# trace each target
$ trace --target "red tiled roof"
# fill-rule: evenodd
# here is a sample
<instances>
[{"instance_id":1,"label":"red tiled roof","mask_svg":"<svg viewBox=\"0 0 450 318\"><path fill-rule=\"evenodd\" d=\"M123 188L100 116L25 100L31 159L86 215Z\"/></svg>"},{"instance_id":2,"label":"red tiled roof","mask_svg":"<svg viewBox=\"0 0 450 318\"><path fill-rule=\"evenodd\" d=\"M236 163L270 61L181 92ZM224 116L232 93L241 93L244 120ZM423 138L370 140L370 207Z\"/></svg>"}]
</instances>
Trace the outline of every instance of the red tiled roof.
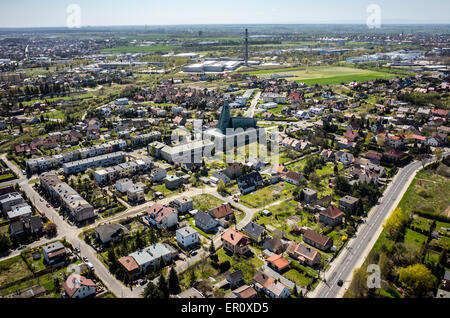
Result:
<instances>
[{"instance_id":1,"label":"red tiled roof","mask_svg":"<svg viewBox=\"0 0 450 318\"><path fill-rule=\"evenodd\" d=\"M233 212L229 203L226 203L210 210L210 214L211 212L216 218L220 218L219 219L233 214Z\"/></svg>"},{"instance_id":2,"label":"red tiled roof","mask_svg":"<svg viewBox=\"0 0 450 318\"><path fill-rule=\"evenodd\" d=\"M129 256L126 256L119 259L118 260L121 265L129 272L131 272L135 271L139 269L139 266L133 257Z\"/></svg>"},{"instance_id":3,"label":"red tiled roof","mask_svg":"<svg viewBox=\"0 0 450 318\"><path fill-rule=\"evenodd\" d=\"M71 275L66 281L63 285L63 287L66 293L69 297L72 297L79 288L79 287L83 286L94 287L96 286L94 282L93 281L82 276L77 276Z\"/></svg>"},{"instance_id":4,"label":"red tiled roof","mask_svg":"<svg viewBox=\"0 0 450 318\"><path fill-rule=\"evenodd\" d=\"M306 229L304 234L303 237L322 246L326 246L329 242L332 239L312 230L308 229Z\"/></svg>"},{"instance_id":5,"label":"red tiled roof","mask_svg":"<svg viewBox=\"0 0 450 318\"><path fill-rule=\"evenodd\" d=\"M222 240L226 241L232 245L235 246L244 246L249 244L250 240L248 236L240 232L230 228L222 234Z\"/></svg>"},{"instance_id":6,"label":"red tiled roof","mask_svg":"<svg viewBox=\"0 0 450 318\"><path fill-rule=\"evenodd\" d=\"M281 270L285 268L290 265L289 261L284 258L284 257L280 255L275 254L268 258L267 257L267 262L271 263L271 264L279 270Z\"/></svg>"},{"instance_id":7,"label":"red tiled roof","mask_svg":"<svg viewBox=\"0 0 450 318\"><path fill-rule=\"evenodd\" d=\"M345 214L341 211L341 210L334 206L330 206L329 208L322 212L319 213L327 216L330 218L335 219Z\"/></svg>"}]
</instances>

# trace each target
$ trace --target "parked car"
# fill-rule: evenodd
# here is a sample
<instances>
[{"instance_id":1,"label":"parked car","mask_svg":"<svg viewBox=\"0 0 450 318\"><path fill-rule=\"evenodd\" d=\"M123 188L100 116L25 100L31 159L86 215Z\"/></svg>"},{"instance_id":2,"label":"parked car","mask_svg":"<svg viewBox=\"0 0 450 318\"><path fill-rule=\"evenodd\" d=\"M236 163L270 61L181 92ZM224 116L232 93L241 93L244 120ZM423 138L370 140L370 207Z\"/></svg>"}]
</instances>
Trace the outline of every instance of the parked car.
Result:
<instances>
[{"instance_id":1,"label":"parked car","mask_svg":"<svg viewBox=\"0 0 450 318\"><path fill-rule=\"evenodd\" d=\"M343 280L339 280L337 284L339 287L342 287L344 283Z\"/></svg>"},{"instance_id":2,"label":"parked car","mask_svg":"<svg viewBox=\"0 0 450 318\"><path fill-rule=\"evenodd\" d=\"M195 251L193 251L189 254L192 256L194 256L198 254L198 252L194 250Z\"/></svg>"},{"instance_id":3,"label":"parked car","mask_svg":"<svg viewBox=\"0 0 450 318\"><path fill-rule=\"evenodd\" d=\"M85 256L84 255L83 260L87 263L89 261L87 257Z\"/></svg>"},{"instance_id":4,"label":"parked car","mask_svg":"<svg viewBox=\"0 0 450 318\"><path fill-rule=\"evenodd\" d=\"M142 286L146 284L147 283L147 279L143 278L145 279L142 279L138 280L139 285Z\"/></svg>"},{"instance_id":5,"label":"parked car","mask_svg":"<svg viewBox=\"0 0 450 318\"><path fill-rule=\"evenodd\" d=\"M77 253L80 253L81 252L79 247L76 247L75 249Z\"/></svg>"},{"instance_id":6,"label":"parked car","mask_svg":"<svg viewBox=\"0 0 450 318\"><path fill-rule=\"evenodd\" d=\"M46 207L49 208L50 208L50 206L47 202Z\"/></svg>"}]
</instances>

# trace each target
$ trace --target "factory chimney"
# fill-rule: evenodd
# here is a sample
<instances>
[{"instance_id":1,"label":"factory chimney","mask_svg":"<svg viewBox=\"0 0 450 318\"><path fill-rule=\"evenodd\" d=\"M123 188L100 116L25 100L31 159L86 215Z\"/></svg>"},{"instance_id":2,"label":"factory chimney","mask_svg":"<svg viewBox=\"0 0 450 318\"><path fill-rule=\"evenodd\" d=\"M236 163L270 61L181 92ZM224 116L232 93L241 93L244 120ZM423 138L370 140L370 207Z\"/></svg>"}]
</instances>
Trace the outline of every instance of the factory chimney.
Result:
<instances>
[{"instance_id":1,"label":"factory chimney","mask_svg":"<svg viewBox=\"0 0 450 318\"><path fill-rule=\"evenodd\" d=\"M248 29L245 29L245 33L244 48L244 58L245 66L249 67L248 66Z\"/></svg>"}]
</instances>

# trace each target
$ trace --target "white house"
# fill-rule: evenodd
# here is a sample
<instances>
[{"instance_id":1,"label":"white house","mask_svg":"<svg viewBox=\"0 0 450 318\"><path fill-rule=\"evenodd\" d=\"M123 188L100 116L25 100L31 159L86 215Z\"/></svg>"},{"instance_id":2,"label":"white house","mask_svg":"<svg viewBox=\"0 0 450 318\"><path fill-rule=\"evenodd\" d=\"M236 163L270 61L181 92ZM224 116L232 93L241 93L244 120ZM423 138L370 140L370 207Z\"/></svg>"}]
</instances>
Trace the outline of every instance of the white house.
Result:
<instances>
[{"instance_id":1,"label":"white house","mask_svg":"<svg viewBox=\"0 0 450 318\"><path fill-rule=\"evenodd\" d=\"M63 286L65 291L66 296L70 298L85 298L92 295L96 293L96 284L91 280L79 275L70 275L66 281Z\"/></svg>"},{"instance_id":2,"label":"white house","mask_svg":"<svg viewBox=\"0 0 450 318\"><path fill-rule=\"evenodd\" d=\"M134 184L131 180L127 179L120 179L122 180L118 180L115 185L117 190L122 193L124 193L128 191L128 190L134 186Z\"/></svg>"},{"instance_id":3,"label":"white house","mask_svg":"<svg viewBox=\"0 0 450 318\"><path fill-rule=\"evenodd\" d=\"M177 241L182 247L186 248L194 244L196 244L200 242L199 235L197 231L191 227L187 226L176 231L176 237Z\"/></svg>"}]
</instances>

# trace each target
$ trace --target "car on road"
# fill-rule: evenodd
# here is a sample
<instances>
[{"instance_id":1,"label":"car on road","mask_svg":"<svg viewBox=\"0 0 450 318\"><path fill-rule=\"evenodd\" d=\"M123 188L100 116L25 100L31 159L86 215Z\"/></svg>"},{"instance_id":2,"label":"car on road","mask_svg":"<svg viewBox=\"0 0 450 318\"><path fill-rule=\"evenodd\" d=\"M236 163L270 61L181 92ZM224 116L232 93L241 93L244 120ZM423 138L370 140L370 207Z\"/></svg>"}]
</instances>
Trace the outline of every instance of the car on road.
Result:
<instances>
[{"instance_id":1,"label":"car on road","mask_svg":"<svg viewBox=\"0 0 450 318\"><path fill-rule=\"evenodd\" d=\"M190 253L191 256L195 256L199 253L197 251L193 251Z\"/></svg>"},{"instance_id":2,"label":"car on road","mask_svg":"<svg viewBox=\"0 0 450 318\"><path fill-rule=\"evenodd\" d=\"M238 198L234 198L233 201L237 203L239 202L239 199Z\"/></svg>"},{"instance_id":3,"label":"car on road","mask_svg":"<svg viewBox=\"0 0 450 318\"><path fill-rule=\"evenodd\" d=\"M89 270L93 271L94 269L94 265L93 264L88 262L88 263L85 264L88 266Z\"/></svg>"},{"instance_id":4,"label":"car on road","mask_svg":"<svg viewBox=\"0 0 450 318\"><path fill-rule=\"evenodd\" d=\"M145 279L140 279L138 280L138 284L141 286L145 285L147 283L147 279L143 278Z\"/></svg>"},{"instance_id":5,"label":"car on road","mask_svg":"<svg viewBox=\"0 0 450 318\"><path fill-rule=\"evenodd\" d=\"M85 256L84 255L83 259L86 263L87 262L89 261L87 257Z\"/></svg>"},{"instance_id":6,"label":"car on road","mask_svg":"<svg viewBox=\"0 0 450 318\"><path fill-rule=\"evenodd\" d=\"M20 250L21 250L27 247L26 245L22 245L17 248Z\"/></svg>"},{"instance_id":7,"label":"car on road","mask_svg":"<svg viewBox=\"0 0 450 318\"><path fill-rule=\"evenodd\" d=\"M48 208L50 208L50 204L47 203L46 206Z\"/></svg>"},{"instance_id":8,"label":"car on road","mask_svg":"<svg viewBox=\"0 0 450 318\"><path fill-rule=\"evenodd\" d=\"M337 283L338 286L341 287L342 287L344 283L343 280L339 280Z\"/></svg>"}]
</instances>

